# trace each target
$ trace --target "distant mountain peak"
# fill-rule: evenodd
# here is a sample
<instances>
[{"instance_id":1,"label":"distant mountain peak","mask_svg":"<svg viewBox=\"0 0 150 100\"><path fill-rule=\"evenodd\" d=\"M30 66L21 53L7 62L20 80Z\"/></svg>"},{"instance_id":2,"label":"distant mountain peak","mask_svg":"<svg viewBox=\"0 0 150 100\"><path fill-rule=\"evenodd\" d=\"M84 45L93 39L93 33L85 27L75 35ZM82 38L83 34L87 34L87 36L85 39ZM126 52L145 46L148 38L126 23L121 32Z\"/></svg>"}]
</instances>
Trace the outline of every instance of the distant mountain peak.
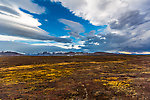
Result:
<instances>
[{"instance_id":1,"label":"distant mountain peak","mask_svg":"<svg viewBox=\"0 0 150 100\"><path fill-rule=\"evenodd\" d=\"M0 56L23 56L24 54L16 52L10 51L1 51L0 54Z\"/></svg>"}]
</instances>

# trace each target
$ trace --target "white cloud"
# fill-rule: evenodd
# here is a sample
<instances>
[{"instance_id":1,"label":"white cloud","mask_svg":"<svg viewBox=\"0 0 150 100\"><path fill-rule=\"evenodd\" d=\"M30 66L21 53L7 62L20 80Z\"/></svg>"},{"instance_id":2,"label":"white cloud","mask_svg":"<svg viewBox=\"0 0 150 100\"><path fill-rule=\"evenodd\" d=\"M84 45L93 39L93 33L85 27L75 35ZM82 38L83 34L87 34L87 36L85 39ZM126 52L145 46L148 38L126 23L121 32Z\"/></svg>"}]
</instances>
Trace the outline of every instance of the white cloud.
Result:
<instances>
[{"instance_id":1,"label":"white cloud","mask_svg":"<svg viewBox=\"0 0 150 100\"><path fill-rule=\"evenodd\" d=\"M30 12L30 13L41 14L45 12L45 8L41 7L38 5L32 2L32 0L0 0L0 34L2 35L15 36L23 38L35 39L40 40L53 40L58 42L62 42L66 43L67 42L71 42L71 40L57 37L53 37L49 35L49 33L45 31L38 27L42 24L37 20L39 19L35 19L32 15L26 13L21 10L20 9L20 8L26 10Z\"/></svg>"},{"instance_id":2,"label":"white cloud","mask_svg":"<svg viewBox=\"0 0 150 100\"><path fill-rule=\"evenodd\" d=\"M71 49L73 48L69 45L71 44L61 43L53 43L47 42L49 43L44 42L46 43L35 43L31 45L40 46L54 46L66 49Z\"/></svg>"},{"instance_id":3,"label":"white cloud","mask_svg":"<svg viewBox=\"0 0 150 100\"><path fill-rule=\"evenodd\" d=\"M70 36L62 36L59 38L70 38Z\"/></svg>"},{"instance_id":4,"label":"white cloud","mask_svg":"<svg viewBox=\"0 0 150 100\"><path fill-rule=\"evenodd\" d=\"M0 35L0 41L14 41L18 40L27 41L34 41L36 40L29 39L18 37L12 36Z\"/></svg>"},{"instance_id":5,"label":"white cloud","mask_svg":"<svg viewBox=\"0 0 150 100\"><path fill-rule=\"evenodd\" d=\"M45 22L48 22L48 19L45 19Z\"/></svg>"},{"instance_id":6,"label":"white cloud","mask_svg":"<svg viewBox=\"0 0 150 100\"><path fill-rule=\"evenodd\" d=\"M59 47L65 49L82 49L78 46L82 46L79 44L75 44L71 43L73 44L67 43L63 43L49 42L45 42L41 43L34 43L30 45L39 46L54 46Z\"/></svg>"},{"instance_id":7,"label":"white cloud","mask_svg":"<svg viewBox=\"0 0 150 100\"><path fill-rule=\"evenodd\" d=\"M80 24L80 23L69 20L63 19L59 19L60 22L68 26L65 27L65 30L70 30L69 34L72 36L76 37L77 38L81 37L80 34L81 33L83 33L85 31L83 25Z\"/></svg>"},{"instance_id":8,"label":"white cloud","mask_svg":"<svg viewBox=\"0 0 150 100\"><path fill-rule=\"evenodd\" d=\"M138 10L143 11L145 12L147 8L148 11L150 1L148 0L50 0L54 2L61 2L63 6L68 8L72 12L76 15L90 21L93 25L103 25L107 24L112 21L116 20L123 14L129 11Z\"/></svg>"},{"instance_id":9,"label":"white cloud","mask_svg":"<svg viewBox=\"0 0 150 100\"><path fill-rule=\"evenodd\" d=\"M1 20L9 21L14 23L23 25L33 27L37 27L41 25L41 23L39 23L37 19L33 18L34 17L30 15L25 13L19 9L21 8L28 11L32 13L39 14L43 13L45 12L45 8L41 7L34 3L30 0L20 0L22 1L14 0L0 0L0 10L1 14L0 12L1 17L0 15ZM13 13L14 12L16 13Z\"/></svg>"},{"instance_id":10,"label":"white cloud","mask_svg":"<svg viewBox=\"0 0 150 100\"><path fill-rule=\"evenodd\" d=\"M40 7L39 5L32 2L32 0L0 0L0 3L2 6L9 7L14 10L17 10L15 9L21 8L30 12L33 13L37 14L41 14L45 12L45 8L44 7Z\"/></svg>"},{"instance_id":11,"label":"white cloud","mask_svg":"<svg viewBox=\"0 0 150 100\"><path fill-rule=\"evenodd\" d=\"M54 1L61 2L64 7L66 7L76 15L90 21L93 25L104 25L108 23L108 21L113 20L116 16L117 18L118 12L118 11L122 9L126 6L127 6L126 3L120 0L51 0Z\"/></svg>"},{"instance_id":12,"label":"white cloud","mask_svg":"<svg viewBox=\"0 0 150 100\"><path fill-rule=\"evenodd\" d=\"M149 29L150 23L150 1L148 0L52 0L50 1L57 2L61 2L62 5L67 8L73 13L77 16L89 21L92 24L96 26L105 25L107 25L107 28L105 32L107 34L103 35L99 35L107 38L105 40L101 40L98 36L92 35L84 38L88 39L85 43L86 47L83 47L83 49L86 48L93 50L96 48L100 50L113 50L134 51L147 51L149 50L150 38L150 27ZM89 43L94 43L97 42L101 45L94 46Z\"/></svg>"}]
</instances>

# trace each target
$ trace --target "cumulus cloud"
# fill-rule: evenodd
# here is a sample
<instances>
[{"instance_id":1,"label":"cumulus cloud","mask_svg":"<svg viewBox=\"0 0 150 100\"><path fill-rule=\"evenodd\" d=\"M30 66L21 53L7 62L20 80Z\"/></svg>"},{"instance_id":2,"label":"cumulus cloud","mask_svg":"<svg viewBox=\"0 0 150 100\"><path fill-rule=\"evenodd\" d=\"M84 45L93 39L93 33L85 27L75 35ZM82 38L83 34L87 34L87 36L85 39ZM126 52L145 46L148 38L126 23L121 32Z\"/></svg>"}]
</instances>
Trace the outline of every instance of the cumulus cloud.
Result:
<instances>
[{"instance_id":1,"label":"cumulus cloud","mask_svg":"<svg viewBox=\"0 0 150 100\"><path fill-rule=\"evenodd\" d=\"M132 52L137 51L141 52L144 51L149 51L150 27L149 29L150 23L150 1L148 0L50 0L53 2L60 2L63 6L67 8L73 13L77 16L81 17L86 20L87 20L92 24L96 26L105 25L107 25L107 29L105 30L105 34L99 34L98 36L94 35L84 37L88 39L86 40L85 38L85 47L83 47L83 49L85 48L91 50L91 51L95 49L100 50L105 50L105 51L109 50L128 51ZM104 40L101 39L101 36L107 38ZM94 44L99 44L100 45L96 45Z\"/></svg>"},{"instance_id":2,"label":"cumulus cloud","mask_svg":"<svg viewBox=\"0 0 150 100\"><path fill-rule=\"evenodd\" d=\"M34 3L30 0L0 0L0 34L2 35L13 36L25 38L41 40L53 40L59 42L69 43L72 41L69 39L62 38L50 36L48 32L45 31L38 27L42 24L38 21L38 19L33 18L33 16L22 11L21 9L23 9L29 11L30 13L41 14L45 12L45 8L41 7L38 5Z\"/></svg>"},{"instance_id":3,"label":"cumulus cloud","mask_svg":"<svg viewBox=\"0 0 150 100\"><path fill-rule=\"evenodd\" d=\"M109 23L109 22L117 20L119 17L125 13L132 11L136 11L137 10L141 12L148 12L149 6L148 6L150 2L149 0L141 0L143 1L135 0L50 0L54 2L61 2L64 7L66 7L76 15L81 17L85 19L90 21L93 25L104 25Z\"/></svg>"},{"instance_id":4,"label":"cumulus cloud","mask_svg":"<svg viewBox=\"0 0 150 100\"><path fill-rule=\"evenodd\" d=\"M81 37L80 33L83 33L85 31L83 25L80 24L80 23L69 20L63 19L59 19L60 22L66 25L65 30L70 30L69 34L74 37L79 38Z\"/></svg>"}]
</instances>

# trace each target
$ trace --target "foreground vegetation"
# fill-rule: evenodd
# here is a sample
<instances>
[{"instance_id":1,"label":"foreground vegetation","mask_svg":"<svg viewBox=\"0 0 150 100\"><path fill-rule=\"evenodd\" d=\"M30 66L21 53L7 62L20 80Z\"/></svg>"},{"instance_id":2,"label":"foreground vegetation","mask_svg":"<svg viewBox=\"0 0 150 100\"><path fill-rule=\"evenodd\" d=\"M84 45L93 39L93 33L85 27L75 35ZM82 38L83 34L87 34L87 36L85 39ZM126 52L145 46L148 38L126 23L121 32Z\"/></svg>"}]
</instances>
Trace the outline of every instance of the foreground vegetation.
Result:
<instances>
[{"instance_id":1,"label":"foreground vegetation","mask_svg":"<svg viewBox=\"0 0 150 100\"><path fill-rule=\"evenodd\" d=\"M86 56L64 57L6 57L1 57L0 60L0 99L5 100L28 100L26 99L33 100L60 100L65 99L69 100L70 99L81 100L85 99L86 100L98 100L121 99L125 100L128 99L135 100L139 99L144 100L149 100L150 98L150 56L139 56L121 55L115 56Z\"/></svg>"}]
</instances>

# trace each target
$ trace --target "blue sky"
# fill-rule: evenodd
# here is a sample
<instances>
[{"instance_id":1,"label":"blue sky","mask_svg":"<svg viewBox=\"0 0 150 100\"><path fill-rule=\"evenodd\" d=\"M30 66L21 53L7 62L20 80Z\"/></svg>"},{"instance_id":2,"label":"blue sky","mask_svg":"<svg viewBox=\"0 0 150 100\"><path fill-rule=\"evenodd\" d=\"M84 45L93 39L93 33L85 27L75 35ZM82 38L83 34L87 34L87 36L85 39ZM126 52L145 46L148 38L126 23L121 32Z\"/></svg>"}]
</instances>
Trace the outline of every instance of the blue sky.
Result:
<instances>
[{"instance_id":1,"label":"blue sky","mask_svg":"<svg viewBox=\"0 0 150 100\"><path fill-rule=\"evenodd\" d=\"M150 1L146 0L141 1L137 0L104 0L43 0L20 0L22 1L14 0L0 0L0 51L7 51L5 50L16 51L26 53L35 53L47 51L50 52L61 51L66 52L70 51L85 52L104 52L127 53L141 53L148 54L150 51L149 41L150 37L150 15L149 8Z\"/></svg>"}]
</instances>

